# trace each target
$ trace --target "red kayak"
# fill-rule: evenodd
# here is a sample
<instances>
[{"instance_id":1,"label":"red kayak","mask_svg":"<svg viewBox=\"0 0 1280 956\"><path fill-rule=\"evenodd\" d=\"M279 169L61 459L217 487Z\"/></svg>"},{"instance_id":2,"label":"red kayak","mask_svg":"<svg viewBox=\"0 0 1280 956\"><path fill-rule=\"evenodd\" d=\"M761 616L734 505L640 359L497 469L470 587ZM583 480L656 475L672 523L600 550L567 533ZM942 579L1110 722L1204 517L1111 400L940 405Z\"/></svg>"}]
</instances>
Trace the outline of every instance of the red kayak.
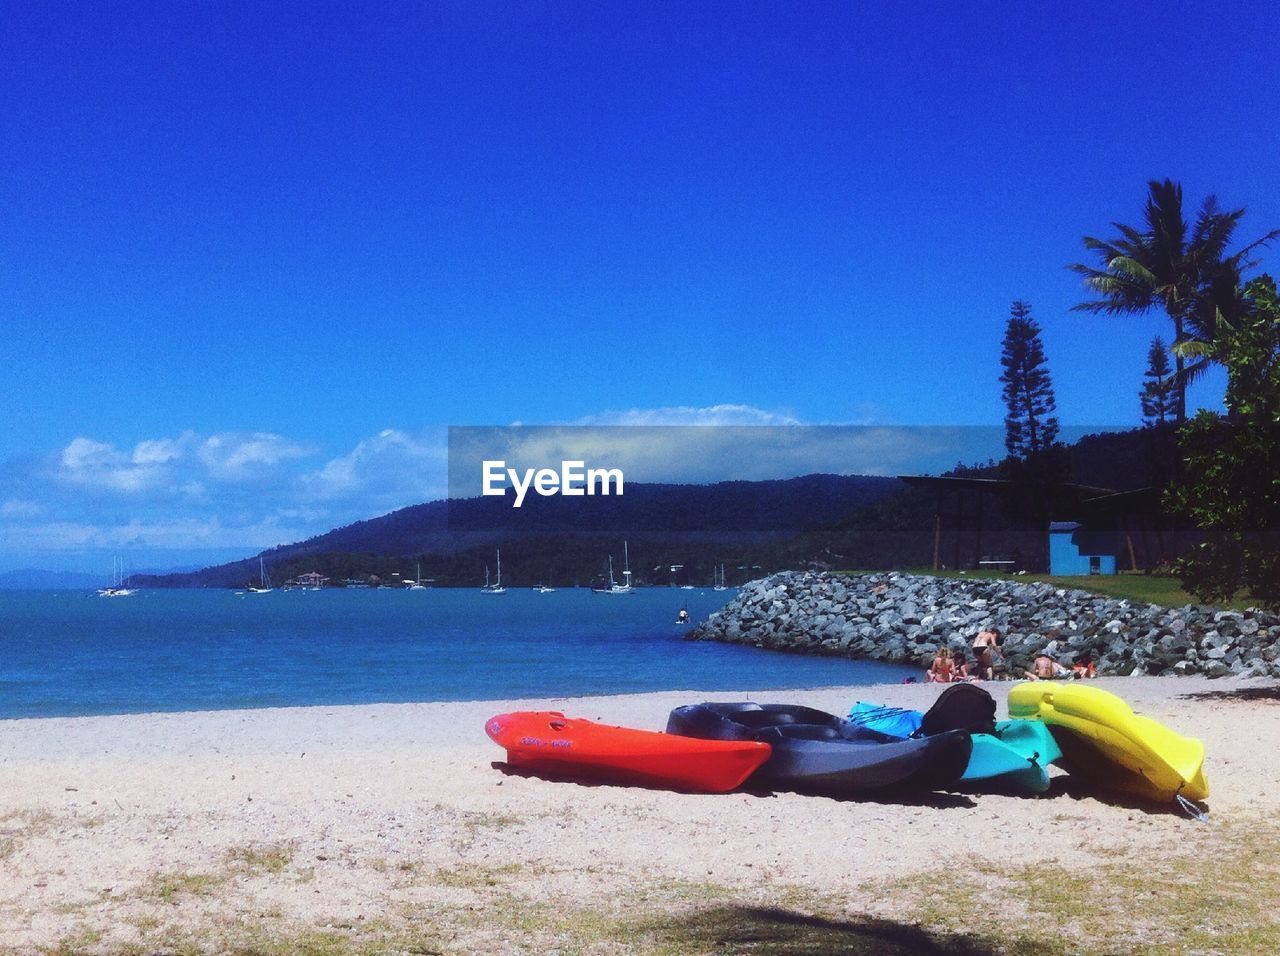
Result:
<instances>
[{"instance_id":1,"label":"red kayak","mask_svg":"<svg viewBox=\"0 0 1280 956\"><path fill-rule=\"evenodd\" d=\"M514 712L491 717L485 728L491 739L506 749L510 765L566 776L586 777L609 782L689 791L726 792L736 788L771 755L771 745L762 742L706 740L606 725L580 718L567 718L560 712Z\"/></svg>"}]
</instances>

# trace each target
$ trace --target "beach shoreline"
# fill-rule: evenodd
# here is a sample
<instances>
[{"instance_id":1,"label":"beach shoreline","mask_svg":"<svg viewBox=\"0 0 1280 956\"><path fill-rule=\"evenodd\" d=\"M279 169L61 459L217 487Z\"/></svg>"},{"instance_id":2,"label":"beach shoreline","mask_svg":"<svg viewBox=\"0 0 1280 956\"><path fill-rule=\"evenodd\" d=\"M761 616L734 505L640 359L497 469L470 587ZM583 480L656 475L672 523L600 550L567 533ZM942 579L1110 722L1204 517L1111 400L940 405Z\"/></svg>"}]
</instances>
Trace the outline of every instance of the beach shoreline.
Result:
<instances>
[{"instance_id":1,"label":"beach shoreline","mask_svg":"<svg viewBox=\"0 0 1280 956\"><path fill-rule=\"evenodd\" d=\"M924 710L940 691L936 685L892 684L776 691L674 691L616 696L20 719L0 721L0 951L29 952L74 942L73 951L223 950L234 944L321 934L342 952L421 933L443 952L543 951L555 919L513 920L510 907L542 911L550 893L566 911L606 914L637 893L677 893L676 910L692 912L792 898L801 913L832 906L865 916L902 918L903 931L932 925L913 900L881 886L886 877L911 882L950 867L1046 866L1080 874L1123 857L1158 859L1225 836L1227 825L1268 821L1275 811L1275 772L1256 756L1280 747L1280 702L1260 698L1278 685L1270 680L1134 677L1090 681L1129 700L1134 709L1206 742L1211 814L1207 827L1174 812L1087 790L1059 778L1045 797L943 793L841 800L790 793L691 794L540 779L512 771L484 732L485 719L506 710L556 710L609 723L661 730L671 707L707 699L796 702L843 714L856 699ZM584 940L588 951L663 951L609 943L614 931L603 927ZM987 682L1003 718L1009 682Z\"/></svg>"}]
</instances>

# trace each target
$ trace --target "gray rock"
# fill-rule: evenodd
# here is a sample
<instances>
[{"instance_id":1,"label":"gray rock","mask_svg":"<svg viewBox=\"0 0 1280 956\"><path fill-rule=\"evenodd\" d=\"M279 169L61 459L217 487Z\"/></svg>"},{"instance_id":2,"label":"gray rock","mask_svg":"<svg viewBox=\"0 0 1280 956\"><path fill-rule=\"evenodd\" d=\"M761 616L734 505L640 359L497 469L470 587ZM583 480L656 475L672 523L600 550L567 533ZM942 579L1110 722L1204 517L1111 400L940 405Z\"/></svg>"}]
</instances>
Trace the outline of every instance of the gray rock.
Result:
<instances>
[{"instance_id":1,"label":"gray rock","mask_svg":"<svg viewBox=\"0 0 1280 956\"><path fill-rule=\"evenodd\" d=\"M1101 673L1196 673L1201 671L1251 673L1280 671L1280 616L1255 610L1244 613L1192 605L1174 610L1026 581L948 579L895 573L843 576L814 572L786 572L745 584L734 601L688 633L688 639L748 643L784 650L909 661L940 646L966 647L979 628L997 626L1004 632L1009 660L1015 671L1030 654L1049 644L1052 654L1065 661L1085 652L1095 659Z\"/></svg>"}]
</instances>

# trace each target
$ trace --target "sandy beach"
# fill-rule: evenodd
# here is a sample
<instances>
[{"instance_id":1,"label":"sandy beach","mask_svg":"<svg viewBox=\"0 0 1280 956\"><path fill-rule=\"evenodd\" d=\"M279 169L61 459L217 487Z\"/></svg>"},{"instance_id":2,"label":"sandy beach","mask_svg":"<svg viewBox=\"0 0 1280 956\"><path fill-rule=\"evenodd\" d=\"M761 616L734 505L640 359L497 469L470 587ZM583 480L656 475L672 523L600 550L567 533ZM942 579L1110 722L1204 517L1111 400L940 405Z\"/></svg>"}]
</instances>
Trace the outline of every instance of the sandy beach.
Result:
<instances>
[{"instance_id":1,"label":"sandy beach","mask_svg":"<svg viewBox=\"0 0 1280 956\"><path fill-rule=\"evenodd\" d=\"M512 709L548 709L629 726L661 730L672 706L711 698L798 702L842 714L857 699L925 709L939 688L905 684L750 693L701 690L615 697L210 712L0 721L0 951L11 952L872 952L1274 951L1278 918L1260 903L1277 889L1280 708L1272 681L1141 678L1096 680L1143 713L1207 743L1210 823L1084 788L1064 775L1043 797L948 793L842 800L783 792L704 795L546 780L511 772L482 730L486 717ZM1002 718L1009 684L988 682Z\"/></svg>"}]
</instances>

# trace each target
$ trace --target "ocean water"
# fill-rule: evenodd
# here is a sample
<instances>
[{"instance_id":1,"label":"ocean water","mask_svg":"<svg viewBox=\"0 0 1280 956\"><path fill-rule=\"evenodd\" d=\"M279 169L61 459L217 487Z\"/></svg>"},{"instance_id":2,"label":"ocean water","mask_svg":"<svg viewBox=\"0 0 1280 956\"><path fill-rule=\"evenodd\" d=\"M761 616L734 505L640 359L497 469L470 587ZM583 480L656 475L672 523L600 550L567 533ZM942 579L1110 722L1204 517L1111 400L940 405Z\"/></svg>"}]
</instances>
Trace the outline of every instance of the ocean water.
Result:
<instances>
[{"instance_id":1,"label":"ocean water","mask_svg":"<svg viewBox=\"0 0 1280 956\"><path fill-rule=\"evenodd\" d=\"M495 596L461 589L283 591L255 595L224 590L144 590L125 598L104 598L91 591L0 591L0 718L386 702L414 702L612 694L676 689L747 690L899 681L915 671L882 663L786 654L738 646L682 640L675 616L683 605L696 622L729 601L735 592L642 589L628 596L596 595L585 589L563 589L545 595L522 589Z\"/></svg>"}]
</instances>

